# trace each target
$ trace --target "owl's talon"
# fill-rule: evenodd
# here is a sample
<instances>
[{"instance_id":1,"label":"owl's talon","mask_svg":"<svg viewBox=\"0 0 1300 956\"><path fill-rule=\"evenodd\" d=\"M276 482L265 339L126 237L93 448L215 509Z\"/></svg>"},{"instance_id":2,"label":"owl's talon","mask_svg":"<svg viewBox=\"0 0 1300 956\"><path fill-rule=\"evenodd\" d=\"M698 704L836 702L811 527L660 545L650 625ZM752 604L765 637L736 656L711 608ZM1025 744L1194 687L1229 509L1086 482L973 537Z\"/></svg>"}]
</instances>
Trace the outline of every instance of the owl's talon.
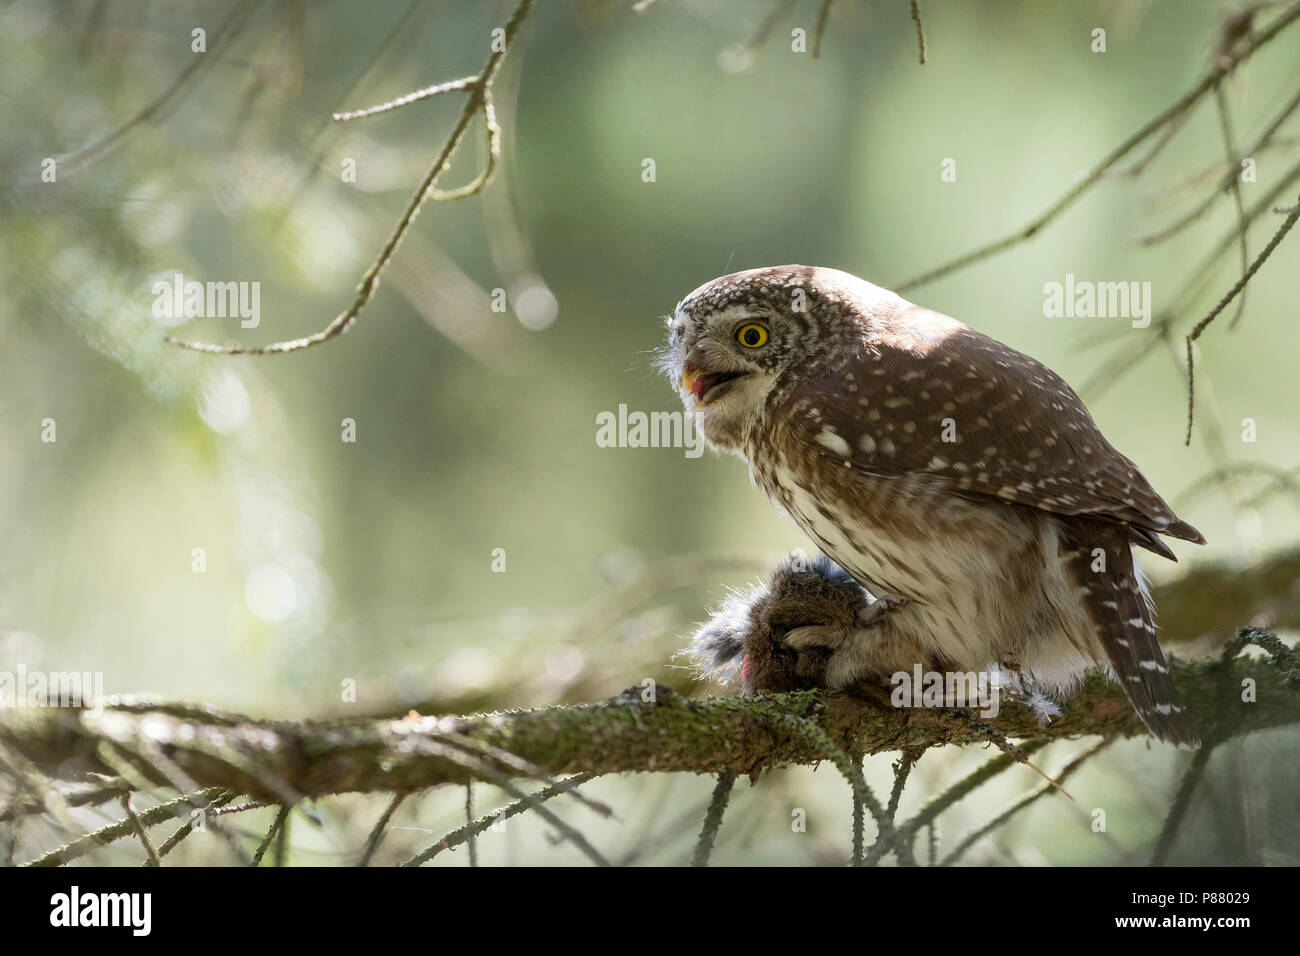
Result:
<instances>
[{"instance_id":1,"label":"owl's talon","mask_svg":"<svg viewBox=\"0 0 1300 956\"><path fill-rule=\"evenodd\" d=\"M871 627L877 625L888 615L909 605L912 601L908 597L891 593L878 596L876 600L858 612L859 623L864 627Z\"/></svg>"}]
</instances>

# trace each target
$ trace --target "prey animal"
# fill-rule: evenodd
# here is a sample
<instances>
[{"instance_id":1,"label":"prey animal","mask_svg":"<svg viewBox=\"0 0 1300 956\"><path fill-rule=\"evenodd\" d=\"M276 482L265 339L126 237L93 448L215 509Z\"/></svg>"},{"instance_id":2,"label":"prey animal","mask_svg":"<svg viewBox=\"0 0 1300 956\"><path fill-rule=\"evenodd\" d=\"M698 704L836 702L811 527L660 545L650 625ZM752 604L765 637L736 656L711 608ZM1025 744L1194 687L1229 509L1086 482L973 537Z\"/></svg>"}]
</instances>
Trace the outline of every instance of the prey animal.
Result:
<instances>
[{"instance_id":1,"label":"prey animal","mask_svg":"<svg viewBox=\"0 0 1300 956\"><path fill-rule=\"evenodd\" d=\"M931 671L1005 671L1047 697L1068 697L1090 665L1110 669L1150 732L1163 741L1191 748L1199 745L1156 637L1153 608L1133 551L1138 547L1175 560L1162 535L1204 544L1202 534L1175 515L1133 464L1104 438L1077 394L1049 368L1000 342L852 275L828 268L788 265L735 273L710 281L685 297L668 320L668 343L659 360L708 443L747 461L753 482L839 567L813 586L838 596L834 620L780 632L777 650L789 660L785 672L838 688L922 666ZM705 670L719 675L757 673L740 640L729 642L707 628L697 646ZM870 595L854 596L839 569Z\"/></svg>"}]
</instances>

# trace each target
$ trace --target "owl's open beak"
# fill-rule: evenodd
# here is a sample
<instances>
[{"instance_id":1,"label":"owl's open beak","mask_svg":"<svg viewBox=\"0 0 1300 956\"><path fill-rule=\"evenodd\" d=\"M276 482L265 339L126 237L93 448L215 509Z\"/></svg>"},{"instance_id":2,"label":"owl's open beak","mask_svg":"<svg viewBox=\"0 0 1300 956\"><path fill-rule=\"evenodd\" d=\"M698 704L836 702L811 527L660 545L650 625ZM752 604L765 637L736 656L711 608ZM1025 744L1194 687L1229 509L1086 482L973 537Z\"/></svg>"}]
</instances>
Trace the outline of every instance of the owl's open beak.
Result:
<instances>
[{"instance_id":1,"label":"owl's open beak","mask_svg":"<svg viewBox=\"0 0 1300 956\"><path fill-rule=\"evenodd\" d=\"M702 370L687 361L682 369L681 388L692 393L697 404L705 405L720 395L732 381L744 376L747 372L710 372Z\"/></svg>"}]
</instances>

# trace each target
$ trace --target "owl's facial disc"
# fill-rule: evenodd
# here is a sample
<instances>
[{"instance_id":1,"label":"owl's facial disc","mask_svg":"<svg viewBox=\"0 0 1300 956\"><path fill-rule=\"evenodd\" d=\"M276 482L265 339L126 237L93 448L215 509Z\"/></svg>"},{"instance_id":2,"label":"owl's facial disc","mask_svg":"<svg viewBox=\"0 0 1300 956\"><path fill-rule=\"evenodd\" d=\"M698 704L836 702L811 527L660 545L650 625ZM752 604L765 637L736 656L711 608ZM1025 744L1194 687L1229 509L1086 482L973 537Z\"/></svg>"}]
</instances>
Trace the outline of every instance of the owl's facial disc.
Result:
<instances>
[{"instance_id":1,"label":"owl's facial disc","mask_svg":"<svg viewBox=\"0 0 1300 956\"><path fill-rule=\"evenodd\" d=\"M767 394L780 370L783 328L777 317L760 312L747 303L692 310L679 307L668 321L668 344L660 354L659 365L677 388L687 412L693 415L697 427L711 448L741 454L747 430L759 417Z\"/></svg>"}]
</instances>

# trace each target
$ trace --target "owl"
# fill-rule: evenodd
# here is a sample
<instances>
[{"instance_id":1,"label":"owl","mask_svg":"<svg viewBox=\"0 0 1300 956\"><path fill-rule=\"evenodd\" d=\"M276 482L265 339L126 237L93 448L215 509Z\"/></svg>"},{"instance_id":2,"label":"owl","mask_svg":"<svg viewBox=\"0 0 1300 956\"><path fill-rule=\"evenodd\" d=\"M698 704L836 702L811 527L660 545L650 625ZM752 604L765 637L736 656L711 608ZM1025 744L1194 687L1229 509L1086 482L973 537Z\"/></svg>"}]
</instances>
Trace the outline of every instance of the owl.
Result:
<instances>
[{"instance_id":1,"label":"owl","mask_svg":"<svg viewBox=\"0 0 1300 956\"><path fill-rule=\"evenodd\" d=\"M1187 748L1199 746L1155 635L1154 610L1133 553L1138 547L1176 561L1161 535L1204 544L1203 535L1175 515L1130 461L1105 440L1080 399L1060 377L1035 360L956 321L842 271L790 264L736 273L710 281L687 296L668 319L668 341L658 360L708 444L745 459L753 482L846 574L867 592L850 626L801 627L787 635L784 650L763 655L795 683L813 672L824 686L839 688L912 670L972 672L994 669L1020 678L1037 694L1066 699L1092 665L1110 669L1148 729L1160 740Z\"/></svg>"}]
</instances>

